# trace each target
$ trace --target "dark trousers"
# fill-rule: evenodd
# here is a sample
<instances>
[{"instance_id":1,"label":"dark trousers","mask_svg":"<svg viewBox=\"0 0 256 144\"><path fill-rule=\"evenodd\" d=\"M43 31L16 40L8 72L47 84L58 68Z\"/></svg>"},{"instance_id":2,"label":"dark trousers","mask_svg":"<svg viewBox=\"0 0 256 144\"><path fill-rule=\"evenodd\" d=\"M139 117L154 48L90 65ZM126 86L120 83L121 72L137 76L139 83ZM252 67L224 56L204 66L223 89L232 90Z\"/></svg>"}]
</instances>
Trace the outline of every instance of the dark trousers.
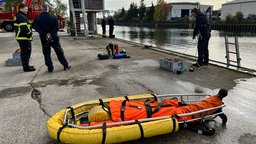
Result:
<instances>
[{"instance_id":1,"label":"dark trousers","mask_svg":"<svg viewBox=\"0 0 256 144\"><path fill-rule=\"evenodd\" d=\"M51 47L53 48L55 52L60 63L62 64L64 68L67 68L69 65L64 55L64 52L59 41L59 39L60 38L57 37L53 38L53 42L49 43L45 38L41 38L41 41L43 49L42 48L43 52L45 61L45 64L48 68L48 70L53 70L53 65L51 57Z\"/></svg>"},{"instance_id":2,"label":"dark trousers","mask_svg":"<svg viewBox=\"0 0 256 144\"><path fill-rule=\"evenodd\" d=\"M23 40L18 40L18 41L21 51L20 55L22 64L24 70L29 68L29 60L31 56L31 47L32 49L31 45L31 41Z\"/></svg>"},{"instance_id":3,"label":"dark trousers","mask_svg":"<svg viewBox=\"0 0 256 144\"><path fill-rule=\"evenodd\" d=\"M199 65L208 64L209 62L209 52L208 48L209 40L211 36L209 35L205 35L207 36L203 36L199 37L198 42L198 47L197 45L198 51L198 57L197 62Z\"/></svg>"},{"instance_id":4,"label":"dark trousers","mask_svg":"<svg viewBox=\"0 0 256 144\"><path fill-rule=\"evenodd\" d=\"M106 33L106 26L102 26L102 34L105 35Z\"/></svg>"},{"instance_id":5,"label":"dark trousers","mask_svg":"<svg viewBox=\"0 0 256 144\"><path fill-rule=\"evenodd\" d=\"M113 36L113 32L114 28L115 27L111 26L109 28L109 35L110 37Z\"/></svg>"}]
</instances>

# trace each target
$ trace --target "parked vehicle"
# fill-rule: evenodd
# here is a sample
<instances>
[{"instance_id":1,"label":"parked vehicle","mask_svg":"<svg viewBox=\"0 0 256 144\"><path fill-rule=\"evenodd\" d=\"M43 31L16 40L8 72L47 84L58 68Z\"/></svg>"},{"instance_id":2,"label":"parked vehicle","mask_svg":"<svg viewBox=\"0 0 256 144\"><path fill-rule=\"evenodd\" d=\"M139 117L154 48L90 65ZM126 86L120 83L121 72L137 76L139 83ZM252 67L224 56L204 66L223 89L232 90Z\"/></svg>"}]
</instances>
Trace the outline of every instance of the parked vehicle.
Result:
<instances>
[{"instance_id":1,"label":"parked vehicle","mask_svg":"<svg viewBox=\"0 0 256 144\"><path fill-rule=\"evenodd\" d=\"M0 28L6 30L4 31L10 32L14 31L14 21L13 19L15 15L18 11L19 10L18 5L16 5L12 7L12 11L10 12L0 12ZM32 23L34 18L42 13L41 0L37 0L37 4L30 4L34 1L32 0L23 0L23 4L27 5L28 7L28 11L27 16L31 23ZM57 16L60 24L62 24L63 19L64 20L61 16Z\"/></svg>"}]
</instances>

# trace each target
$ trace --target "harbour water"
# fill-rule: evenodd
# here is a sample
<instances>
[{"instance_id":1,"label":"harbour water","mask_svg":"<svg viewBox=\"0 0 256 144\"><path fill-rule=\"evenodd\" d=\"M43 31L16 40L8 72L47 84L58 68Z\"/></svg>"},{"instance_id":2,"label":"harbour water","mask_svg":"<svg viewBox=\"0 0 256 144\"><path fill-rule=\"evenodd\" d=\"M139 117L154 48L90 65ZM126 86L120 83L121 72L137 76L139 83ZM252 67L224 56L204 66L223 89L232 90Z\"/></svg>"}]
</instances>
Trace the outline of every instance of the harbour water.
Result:
<instances>
[{"instance_id":1,"label":"harbour water","mask_svg":"<svg viewBox=\"0 0 256 144\"><path fill-rule=\"evenodd\" d=\"M193 40L192 37L193 29L160 29L141 27L115 26L114 33L116 38L118 38L146 45L150 45L159 48L173 51L188 55L197 56L197 39ZM255 59L256 55L255 49L256 43L256 39L255 35L251 36L247 35L239 35L238 38L239 47L241 62L241 67L243 67L251 69L256 70L256 63ZM225 40L225 36L224 32L212 30L210 39L209 44L209 54L210 60L226 63L227 62L226 55ZM228 42L235 42L235 39L234 35L228 35ZM236 54L230 54L230 59L236 61ZM235 51L235 45L229 45L230 51ZM99 24L98 27L98 33L100 34L103 32ZM231 62L232 65L237 65L235 62ZM108 30L108 25L106 29Z\"/></svg>"}]
</instances>

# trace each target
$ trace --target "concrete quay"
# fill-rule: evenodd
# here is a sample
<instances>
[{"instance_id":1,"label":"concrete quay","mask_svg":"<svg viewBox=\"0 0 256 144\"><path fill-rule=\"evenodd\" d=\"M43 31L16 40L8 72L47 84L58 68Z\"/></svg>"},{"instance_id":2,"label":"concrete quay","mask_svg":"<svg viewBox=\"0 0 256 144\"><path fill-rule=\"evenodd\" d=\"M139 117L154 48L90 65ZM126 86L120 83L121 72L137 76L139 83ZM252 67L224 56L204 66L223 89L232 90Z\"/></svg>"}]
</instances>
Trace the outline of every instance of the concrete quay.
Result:
<instances>
[{"instance_id":1,"label":"concrete quay","mask_svg":"<svg viewBox=\"0 0 256 144\"><path fill-rule=\"evenodd\" d=\"M193 61L170 54L158 51L138 45L133 43L115 39L96 37L76 39L64 33L60 33L60 40L67 59L72 67L69 71L63 71L63 67L58 61L55 53L52 50L52 55L54 66L54 73L48 73L47 68L44 64L44 60L38 35L34 32L34 39L32 43L32 52L30 64L34 66L37 70L34 72L23 72L21 66L6 67L4 62L11 57L13 52L19 47L14 37L14 33L10 33L0 32L0 108L0 121L1 125L0 132L0 144L51 144L58 143L47 135L46 122L53 114L66 107L84 101L95 99L125 95L130 95L146 93L166 94L168 93L177 94L201 92L212 94L216 94L220 88L224 88L228 90L230 94L222 101L227 105L223 110L228 118L228 122L224 127L221 123L221 119L217 118L213 121L209 122L208 125L216 129L215 135L209 137L197 134L188 130L181 130L174 134L163 135L136 141L127 142L127 144L138 143L146 143L151 144L158 143L163 144L178 143L187 144L196 143L200 144L213 143L227 143L240 144L255 143L256 139L256 128L255 117L256 109L255 105L256 99L256 85L255 87L256 78L252 75L243 73L212 65L206 67L192 72L187 71L181 74L172 73L159 67L159 59L164 58L179 58L192 63ZM97 54L106 52L106 46L111 42L119 44L119 50L125 49L131 58L100 60L97 58ZM40 90L41 96L36 97L30 96L33 88Z\"/></svg>"}]
</instances>

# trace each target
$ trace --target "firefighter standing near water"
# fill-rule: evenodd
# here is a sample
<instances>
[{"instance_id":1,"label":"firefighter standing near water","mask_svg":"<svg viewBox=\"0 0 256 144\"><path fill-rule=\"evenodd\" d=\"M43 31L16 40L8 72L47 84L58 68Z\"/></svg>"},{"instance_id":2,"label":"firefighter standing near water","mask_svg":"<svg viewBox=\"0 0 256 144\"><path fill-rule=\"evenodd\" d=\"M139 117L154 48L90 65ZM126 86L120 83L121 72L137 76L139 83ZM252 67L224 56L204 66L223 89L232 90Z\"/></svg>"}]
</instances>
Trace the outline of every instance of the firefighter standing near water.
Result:
<instances>
[{"instance_id":1,"label":"firefighter standing near water","mask_svg":"<svg viewBox=\"0 0 256 144\"><path fill-rule=\"evenodd\" d=\"M21 51L20 55L23 68L24 73L25 72L29 72L37 70L32 66L29 66L29 60L31 55L32 45L31 47L32 35L32 30L26 15L28 11L28 7L26 5L22 4L20 4L19 7L19 12L15 15L14 19L15 33L16 40L18 41Z\"/></svg>"},{"instance_id":2,"label":"firefighter standing near water","mask_svg":"<svg viewBox=\"0 0 256 144\"><path fill-rule=\"evenodd\" d=\"M109 28L109 36L110 38L114 38L113 32L114 30L114 25L115 25L114 20L111 15L108 20Z\"/></svg>"},{"instance_id":3,"label":"firefighter standing near water","mask_svg":"<svg viewBox=\"0 0 256 144\"><path fill-rule=\"evenodd\" d=\"M209 61L209 53L208 48L209 40L211 36L210 31L211 33L211 31L210 27L208 23L207 16L201 12L196 8L194 8L193 10L192 8L191 14L196 18L196 22L193 33L193 40L198 34L198 46L197 44L198 52L198 58L196 63L192 65L194 66L192 67L199 68L201 67L199 66L208 65Z\"/></svg>"},{"instance_id":4,"label":"firefighter standing near water","mask_svg":"<svg viewBox=\"0 0 256 144\"><path fill-rule=\"evenodd\" d=\"M102 29L102 37L106 37L106 23L105 16L104 16L101 23Z\"/></svg>"}]
</instances>

